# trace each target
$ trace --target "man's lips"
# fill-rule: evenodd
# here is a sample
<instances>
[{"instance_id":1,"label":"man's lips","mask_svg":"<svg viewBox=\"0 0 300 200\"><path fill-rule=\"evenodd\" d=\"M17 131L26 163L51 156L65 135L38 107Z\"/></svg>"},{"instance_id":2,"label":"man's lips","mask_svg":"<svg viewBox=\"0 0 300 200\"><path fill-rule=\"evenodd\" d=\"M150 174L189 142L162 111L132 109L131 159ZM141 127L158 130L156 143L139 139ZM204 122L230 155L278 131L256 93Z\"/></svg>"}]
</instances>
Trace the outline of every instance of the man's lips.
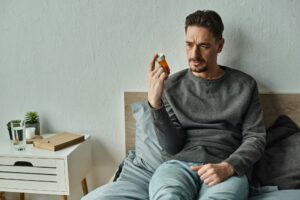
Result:
<instances>
[{"instance_id":1,"label":"man's lips","mask_svg":"<svg viewBox=\"0 0 300 200\"><path fill-rule=\"evenodd\" d=\"M199 60L191 60L191 64L194 65L198 65L205 64L205 61Z\"/></svg>"},{"instance_id":2,"label":"man's lips","mask_svg":"<svg viewBox=\"0 0 300 200\"><path fill-rule=\"evenodd\" d=\"M195 57L193 58L192 58L187 59L191 62L205 62L205 60L199 57Z\"/></svg>"},{"instance_id":3,"label":"man's lips","mask_svg":"<svg viewBox=\"0 0 300 200\"><path fill-rule=\"evenodd\" d=\"M193 64L199 64L203 62L200 61L192 61Z\"/></svg>"}]
</instances>

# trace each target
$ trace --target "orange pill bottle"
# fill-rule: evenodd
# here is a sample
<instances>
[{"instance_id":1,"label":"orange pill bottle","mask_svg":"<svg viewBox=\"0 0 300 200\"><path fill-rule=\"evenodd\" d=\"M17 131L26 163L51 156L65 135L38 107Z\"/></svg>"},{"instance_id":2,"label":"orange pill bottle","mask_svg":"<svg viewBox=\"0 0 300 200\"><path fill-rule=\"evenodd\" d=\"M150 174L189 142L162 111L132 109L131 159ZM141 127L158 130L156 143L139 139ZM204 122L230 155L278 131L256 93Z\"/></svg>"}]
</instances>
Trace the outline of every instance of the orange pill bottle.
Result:
<instances>
[{"instance_id":1,"label":"orange pill bottle","mask_svg":"<svg viewBox=\"0 0 300 200\"><path fill-rule=\"evenodd\" d=\"M167 75L171 74L170 73L170 69L167 62L165 58L165 55L163 53L159 53L158 56L157 60L158 62L164 70Z\"/></svg>"}]
</instances>

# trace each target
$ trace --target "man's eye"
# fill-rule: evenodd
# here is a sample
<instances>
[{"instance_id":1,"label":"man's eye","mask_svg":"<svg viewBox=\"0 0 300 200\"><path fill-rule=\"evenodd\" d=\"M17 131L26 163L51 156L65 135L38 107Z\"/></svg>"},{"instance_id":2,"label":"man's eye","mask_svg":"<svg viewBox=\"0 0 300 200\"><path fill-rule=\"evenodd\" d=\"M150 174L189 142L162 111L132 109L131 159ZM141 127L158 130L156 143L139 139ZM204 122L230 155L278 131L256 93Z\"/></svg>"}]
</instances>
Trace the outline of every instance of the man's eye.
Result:
<instances>
[{"instance_id":1,"label":"man's eye","mask_svg":"<svg viewBox=\"0 0 300 200\"><path fill-rule=\"evenodd\" d=\"M208 49L210 47L207 45L200 45L200 48L204 49Z\"/></svg>"}]
</instances>

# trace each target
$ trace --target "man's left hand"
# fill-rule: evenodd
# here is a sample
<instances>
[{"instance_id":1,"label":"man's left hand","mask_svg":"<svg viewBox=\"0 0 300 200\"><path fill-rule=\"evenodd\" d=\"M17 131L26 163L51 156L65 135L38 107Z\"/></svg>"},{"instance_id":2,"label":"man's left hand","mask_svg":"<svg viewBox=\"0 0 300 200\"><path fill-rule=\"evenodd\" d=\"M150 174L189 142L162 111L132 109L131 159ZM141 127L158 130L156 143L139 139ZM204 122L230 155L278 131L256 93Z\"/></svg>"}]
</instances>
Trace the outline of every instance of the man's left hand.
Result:
<instances>
[{"instance_id":1,"label":"man's left hand","mask_svg":"<svg viewBox=\"0 0 300 200\"><path fill-rule=\"evenodd\" d=\"M225 180L230 177L233 176L234 172L234 168L229 163L225 162L220 162L222 163L214 164L207 164L199 166L193 166L190 168L194 171L198 171L197 172L203 182L209 186L212 186L224 181Z\"/></svg>"}]
</instances>

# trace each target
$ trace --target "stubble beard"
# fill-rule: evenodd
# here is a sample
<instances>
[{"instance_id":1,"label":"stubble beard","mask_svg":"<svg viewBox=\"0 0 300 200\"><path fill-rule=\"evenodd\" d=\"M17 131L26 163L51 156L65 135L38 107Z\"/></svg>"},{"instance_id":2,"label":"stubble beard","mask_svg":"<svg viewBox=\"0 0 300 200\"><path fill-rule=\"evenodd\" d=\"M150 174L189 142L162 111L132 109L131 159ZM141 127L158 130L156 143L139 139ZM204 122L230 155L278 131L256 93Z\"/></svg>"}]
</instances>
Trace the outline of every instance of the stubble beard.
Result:
<instances>
[{"instance_id":1,"label":"stubble beard","mask_svg":"<svg viewBox=\"0 0 300 200\"><path fill-rule=\"evenodd\" d=\"M200 73L205 72L209 69L208 68L206 61L200 58L190 58L189 60L189 64L192 71L192 72L196 73ZM198 62L198 65L194 63L192 62Z\"/></svg>"},{"instance_id":2,"label":"stubble beard","mask_svg":"<svg viewBox=\"0 0 300 200\"><path fill-rule=\"evenodd\" d=\"M208 70L208 66L206 65L204 66L199 67L193 66L191 66L191 68L192 72L199 73L206 72Z\"/></svg>"}]
</instances>

